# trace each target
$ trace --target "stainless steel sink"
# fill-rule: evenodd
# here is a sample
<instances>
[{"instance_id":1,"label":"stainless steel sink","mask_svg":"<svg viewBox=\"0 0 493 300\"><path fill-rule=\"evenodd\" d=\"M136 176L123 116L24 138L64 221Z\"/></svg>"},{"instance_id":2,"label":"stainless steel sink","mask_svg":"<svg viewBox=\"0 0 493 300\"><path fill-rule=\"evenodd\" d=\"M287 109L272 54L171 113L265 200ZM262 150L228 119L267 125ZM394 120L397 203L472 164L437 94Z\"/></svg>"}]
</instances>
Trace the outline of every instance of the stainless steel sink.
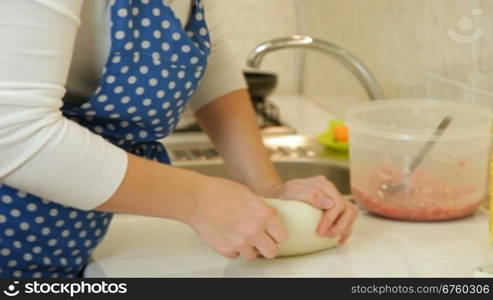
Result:
<instances>
[{"instance_id":1,"label":"stainless steel sink","mask_svg":"<svg viewBox=\"0 0 493 300\"><path fill-rule=\"evenodd\" d=\"M337 186L341 193L346 194L350 194L349 183L349 173L347 169L336 166L329 163L321 163L318 161L274 161L275 166L283 180L298 178L312 177L318 175L324 175L329 179ZM205 164L196 163L198 164L184 166L184 168L188 169L211 176L227 178L230 177L223 163Z\"/></svg>"},{"instance_id":2,"label":"stainless steel sink","mask_svg":"<svg viewBox=\"0 0 493 300\"><path fill-rule=\"evenodd\" d=\"M335 158L330 154L312 138L297 135L265 136L264 142L270 154L275 166L283 180L311 177L319 175L323 175L333 182L338 188L342 194L350 194L349 177L349 173L347 160ZM187 139L171 142L164 142L167 148L174 166L191 170L211 176L230 178L223 162L216 151L206 139Z\"/></svg>"}]
</instances>

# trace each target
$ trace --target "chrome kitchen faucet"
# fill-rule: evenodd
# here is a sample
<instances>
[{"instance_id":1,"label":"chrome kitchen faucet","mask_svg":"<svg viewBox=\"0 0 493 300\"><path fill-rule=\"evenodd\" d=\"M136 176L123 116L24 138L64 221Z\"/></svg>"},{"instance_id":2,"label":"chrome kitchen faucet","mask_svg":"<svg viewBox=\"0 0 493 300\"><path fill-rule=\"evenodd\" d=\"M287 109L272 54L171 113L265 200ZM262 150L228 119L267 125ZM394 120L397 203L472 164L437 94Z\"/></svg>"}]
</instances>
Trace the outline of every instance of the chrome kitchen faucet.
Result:
<instances>
[{"instance_id":1,"label":"chrome kitchen faucet","mask_svg":"<svg viewBox=\"0 0 493 300\"><path fill-rule=\"evenodd\" d=\"M265 55L271 52L282 49L291 48L305 48L317 50L324 53L332 56L355 75L365 89L368 95L371 100L381 99L385 98L380 85L373 74L369 70L362 62L347 50L326 41L303 35L295 35L290 37L275 39L267 41L257 46L249 55L247 59L247 66L258 69Z\"/></svg>"}]
</instances>

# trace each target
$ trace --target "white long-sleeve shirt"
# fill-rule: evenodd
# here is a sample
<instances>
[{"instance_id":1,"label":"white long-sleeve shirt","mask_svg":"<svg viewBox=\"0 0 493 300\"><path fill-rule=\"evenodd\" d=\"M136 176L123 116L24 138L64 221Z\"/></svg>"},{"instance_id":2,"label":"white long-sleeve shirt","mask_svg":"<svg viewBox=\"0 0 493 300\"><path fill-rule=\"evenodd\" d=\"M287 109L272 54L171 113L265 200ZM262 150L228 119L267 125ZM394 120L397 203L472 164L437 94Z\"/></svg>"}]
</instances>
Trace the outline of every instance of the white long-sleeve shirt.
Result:
<instances>
[{"instance_id":1,"label":"white long-sleeve shirt","mask_svg":"<svg viewBox=\"0 0 493 300\"><path fill-rule=\"evenodd\" d=\"M109 0L1 0L0 8L0 181L15 188L34 194L51 201L82 209L92 209L109 199L121 183L127 168L127 157L125 152L84 128L62 116L60 108L63 104L62 99L88 99L98 86L102 69L110 49L110 15ZM215 17L213 0L206 0L206 17L209 25L213 48L208 68L200 86L190 101L191 108L195 110L222 95L245 86L240 70L233 60L226 42L221 33L219 22ZM185 23L190 13L191 0L176 0L170 4L178 18Z\"/></svg>"}]
</instances>

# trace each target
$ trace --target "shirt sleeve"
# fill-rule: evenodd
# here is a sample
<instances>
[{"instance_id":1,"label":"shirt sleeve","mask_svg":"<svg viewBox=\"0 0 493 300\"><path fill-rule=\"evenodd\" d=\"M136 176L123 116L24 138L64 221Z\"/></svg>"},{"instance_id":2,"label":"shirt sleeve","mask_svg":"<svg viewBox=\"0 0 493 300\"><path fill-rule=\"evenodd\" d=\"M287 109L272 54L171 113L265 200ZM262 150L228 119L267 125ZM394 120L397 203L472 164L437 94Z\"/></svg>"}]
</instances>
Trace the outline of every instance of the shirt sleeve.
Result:
<instances>
[{"instance_id":1,"label":"shirt sleeve","mask_svg":"<svg viewBox=\"0 0 493 300\"><path fill-rule=\"evenodd\" d=\"M228 41L228 39L223 30L217 7L220 5L220 1L210 0L205 0L205 14L211 40L211 53L206 70L199 86L190 99L190 108L194 111L211 102L221 96L233 91L247 87L240 65L235 59Z\"/></svg>"},{"instance_id":2,"label":"shirt sleeve","mask_svg":"<svg viewBox=\"0 0 493 300\"><path fill-rule=\"evenodd\" d=\"M111 197L121 183L127 168L127 156L125 152L63 116L60 110L77 30L79 26L82 0L1 0L0 6L0 182L51 201L81 209L91 209L101 204Z\"/></svg>"}]
</instances>

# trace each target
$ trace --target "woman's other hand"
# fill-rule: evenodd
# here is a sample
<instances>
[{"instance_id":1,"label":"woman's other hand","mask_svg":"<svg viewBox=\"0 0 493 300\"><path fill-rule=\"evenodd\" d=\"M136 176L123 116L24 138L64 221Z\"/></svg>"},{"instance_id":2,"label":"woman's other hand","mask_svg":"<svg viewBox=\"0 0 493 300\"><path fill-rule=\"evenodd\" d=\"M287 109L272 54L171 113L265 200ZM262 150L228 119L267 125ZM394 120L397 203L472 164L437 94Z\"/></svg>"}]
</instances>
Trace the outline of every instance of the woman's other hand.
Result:
<instances>
[{"instance_id":1,"label":"woman's other hand","mask_svg":"<svg viewBox=\"0 0 493 300\"><path fill-rule=\"evenodd\" d=\"M275 210L267 206L262 199L245 186L229 180L204 176L204 181L202 187L196 190L201 194L197 195L193 211L186 223L190 225L198 235L220 254L233 259L239 255L247 260L253 260L259 255L269 258L275 258L278 253L278 245L287 239L287 232L283 225L276 215Z\"/></svg>"},{"instance_id":2,"label":"woman's other hand","mask_svg":"<svg viewBox=\"0 0 493 300\"><path fill-rule=\"evenodd\" d=\"M317 229L317 233L321 236L335 237L340 235L340 243L342 244L351 236L352 228L357 216L357 208L341 195L333 183L329 181L323 176L318 176L310 178L289 180L285 183L274 185L265 195L265 197L295 200L306 202L325 211Z\"/></svg>"}]
</instances>

